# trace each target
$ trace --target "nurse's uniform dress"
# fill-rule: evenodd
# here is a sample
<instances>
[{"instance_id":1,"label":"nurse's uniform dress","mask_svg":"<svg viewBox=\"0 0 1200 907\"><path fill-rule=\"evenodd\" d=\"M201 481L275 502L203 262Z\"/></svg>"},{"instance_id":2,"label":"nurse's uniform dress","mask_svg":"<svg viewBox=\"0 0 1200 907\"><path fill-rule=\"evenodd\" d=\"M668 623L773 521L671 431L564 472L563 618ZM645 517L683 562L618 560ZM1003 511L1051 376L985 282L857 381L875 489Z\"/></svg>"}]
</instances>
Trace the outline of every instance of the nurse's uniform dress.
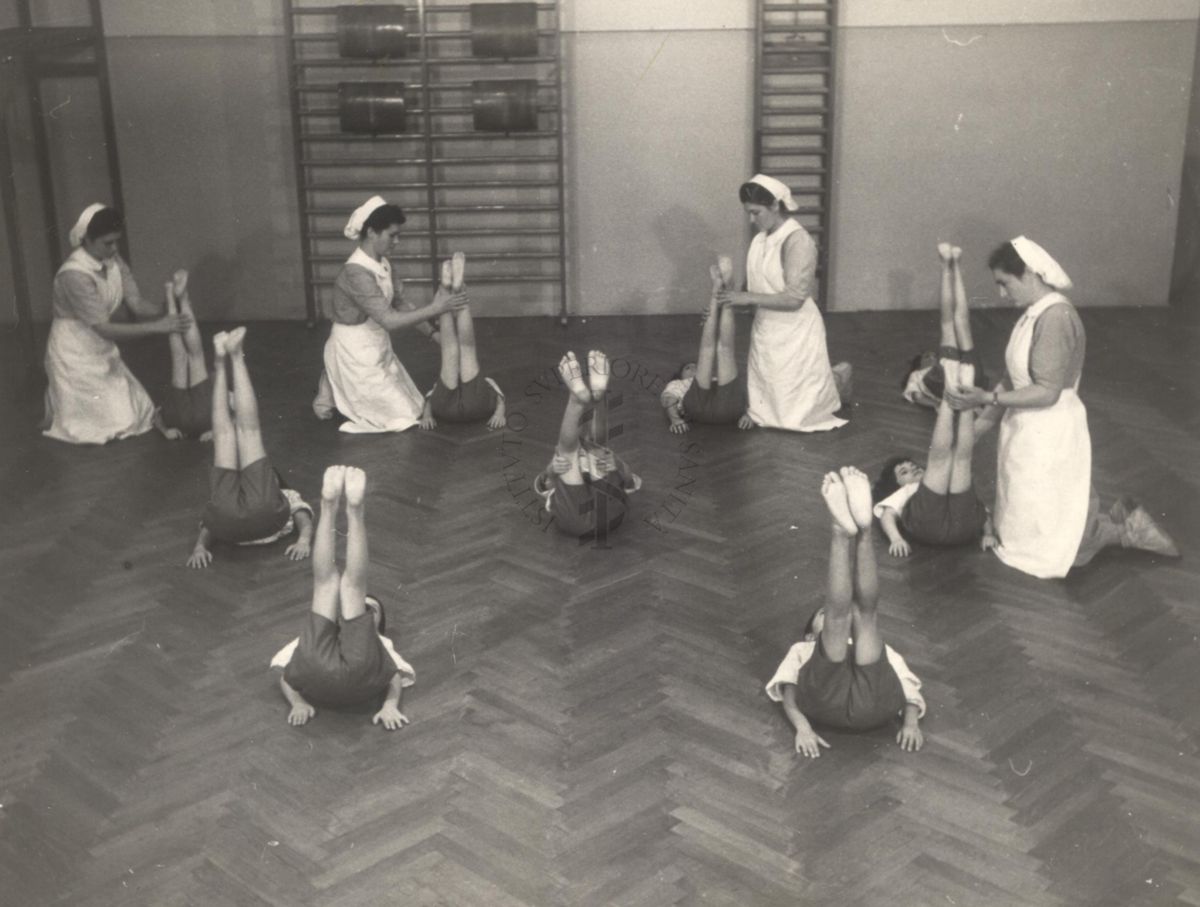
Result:
<instances>
[{"instance_id":1,"label":"nurse's uniform dress","mask_svg":"<svg viewBox=\"0 0 1200 907\"><path fill-rule=\"evenodd\" d=\"M138 289L128 265L118 256L107 262L100 262L79 246L57 271L53 285L53 317L44 361L48 382L45 398L45 436L75 444L102 444L111 440L143 434L152 428L155 408L146 390L123 362L116 344L98 334L92 326L108 322L124 299L138 299Z\"/></svg>"},{"instance_id":2,"label":"nurse's uniform dress","mask_svg":"<svg viewBox=\"0 0 1200 907\"><path fill-rule=\"evenodd\" d=\"M757 233L747 255L747 286L750 293L779 294L789 290L783 263L783 244L793 234L801 232L800 244L790 254L802 254L805 278L799 289L808 296L799 310L787 311L757 307L753 323L747 371L748 414L757 426L809 432L826 431L845 425L846 421L833 414L842 407L827 351L825 328L821 314L809 292L815 275L816 246L798 222L788 218L771 233Z\"/></svg>"},{"instance_id":3,"label":"nurse's uniform dress","mask_svg":"<svg viewBox=\"0 0 1200 907\"><path fill-rule=\"evenodd\" d=\"M1082 325L1067 298L1058 292L1052 292L1028 308L1013 330L1005 354L1007 373L1014 391L1036 382L1038 370L1055 371L1054 382L1063 386L1057 403L1043 408L1006 408L999 430L995 528L1001 543L994 552L1006 564L1040 578L1064 577L1075 561L1085 534L1091 490L1091 447L1086 410L1077 393L1086 344Z\"/></svg>"},{"instance_id":4,"label":"nurse's uniform dress","mask_svg":"<svg viewBox=\"0 0 1200 907\"><path fill-rule=\"evenodd\" d=\"M359 248L347 260L335 283L333 294L333 326L324 350L324 371L314 409L320 415L329 412L332 404L346 419L339 430L350 433L373 433L403 431L419 423L424 400L422 395L393 351L390 334L376 319L391 309L401 296L395 292L390 265L385 258L377 262Z\"/></svg>"}]
</instances>

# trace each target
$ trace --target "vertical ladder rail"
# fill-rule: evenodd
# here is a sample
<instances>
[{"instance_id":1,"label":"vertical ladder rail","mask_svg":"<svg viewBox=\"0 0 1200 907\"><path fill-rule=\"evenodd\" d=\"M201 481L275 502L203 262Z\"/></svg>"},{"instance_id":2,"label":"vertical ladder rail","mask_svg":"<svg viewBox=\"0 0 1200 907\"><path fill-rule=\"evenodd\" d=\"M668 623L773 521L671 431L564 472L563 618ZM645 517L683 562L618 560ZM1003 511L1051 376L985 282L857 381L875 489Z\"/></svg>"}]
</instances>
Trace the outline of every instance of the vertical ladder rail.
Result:
<instances>
[{"instance_id":1,"label":"vertical ladder rail","mask_svg":"<svg viewBox=\"0 0 1200 907\"><path fill-rule=\"evenodd\" d=\"M832 227L832 209L837 16L837 1L805 2L798 0L758 0L756 7L756 75L754 160L757 171L768 173L788 184L801 207L795 217L816 236L818 255L819 302L823 308L827 303Z\"/></svg>"}]
</instances>

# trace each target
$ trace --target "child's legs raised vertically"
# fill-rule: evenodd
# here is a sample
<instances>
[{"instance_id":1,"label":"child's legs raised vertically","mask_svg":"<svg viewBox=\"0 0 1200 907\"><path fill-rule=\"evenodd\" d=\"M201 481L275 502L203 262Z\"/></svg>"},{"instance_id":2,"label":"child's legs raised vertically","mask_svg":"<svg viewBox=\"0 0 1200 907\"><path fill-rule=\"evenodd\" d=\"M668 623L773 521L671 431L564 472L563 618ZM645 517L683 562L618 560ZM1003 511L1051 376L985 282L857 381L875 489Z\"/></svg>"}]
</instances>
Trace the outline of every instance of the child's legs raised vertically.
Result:
<instances>
[{"instance_id":1,"label":"child's legs raised vertically","mask_svg":"<svg viewBox=\"0 0 1200 907\"><path fill-rule=\"evenodd\" d=\"M340 577L336 564L336 541L335 528L338 505L343 492L345 473L345 466L330 466L325 471L322 490L320 511L315 529L312 550L313 594L311 611L333 622L337 620L340 589Z\"/></svg>"},{"instance_id":2,"label":"child's legs raised vertically","mask_svg":"<svg viewBox=\"0 0 1200 907\"><path fill-rule=\"evenodd\" d=\"M463 383L469 382L478 376L480 370L472 315L469 305L463 307L453 314L457 331L459 350L459 366L461 379Z\"/></svg>"},{"instance_id":3,"label":"child's legs raised vertically","mask_svg":"<svg viewBox=\"0 0 1200 907\"><path fill-rule=\"evenodd\" d=\"M183 336L183 342L186 350L187 370L187 386L191 387L201 383L208 378L208 372L205 360L202 338L191 303L189 294L185 291L179 301L180 313L191 316L191 324ZM172 338L179 335L172 334Z\"/></svg>"},{"instance_id":4,"label":"child's legs raised vertically","mask_svg":"<svg viewBox=\"0 0 1200 907\"><path fill-rule=\"evenodd\" d=\"M856 540L855 583L855 601L852 607L852 635L855 641L855 663L859 665L874 664L883 654L883 640L878 626L877 613L879 590L872 526L868 526L860 530Z\"/></svg>"},{"instance_id":5,"label":"child's legs raised vertically","mask_svg":"<svg viewBox=\"0 0 1200 907\"><path fill-rule=\"evenodd\" d=\"M973 481L972 471L973 449L975 441L975 431L974 427L975 415L970 409L957 413L957 434L953 449L952 463L948 489L951 494L961 493L971 490Z\"/></svg>"},{"instance_id":6,"label":"child's legs raised vertically","mask_svg":"<svg viewBox=\"0 0 1200 907\"><path fill-rule=\"evenodd\" d=\"M360 469L347 466L345 474L345 493L347 524L347 542L345 567L340 580L341 615L344 620L352 620L366 612L365 600L369 562L367 537L365 521L365 473Z\"/></svg>"},{"instance_id":7,"label":"child's legs raised vertically","mask_svg":"<svg viewBox=\"0 0 1200 907\"><path fill-rule=\"evenodd\" d=\"M726 385L737 379L738 373L735 352L735 314L731 307L726 306L721 308L716 352L717 362L717 375L718 385Z\"/></svg>"},{"instance_id":8,"label":"child's legs raised vertically","mask_svg":"<svg viewBox=\"0 0 1200 907\"><path fill-rule=\"evenodd\" d=\"M955 412L944 396L938 407L934 429L932 435L924 474L921 480L930 490L938 494L945 494L949 491L953 462Z\"/></svg>"},{"instance_id":9,"label":"child's legs raised vertically","mask_svg":"<svg viewBox=\"0 0 1200 907\"><path fill-rule=\"evenodd\" d=\"M842 477L836 472L829 472L823 479L821 492L831 516L831 538L828 571L828 588L824 614L825 622L820 634L820 644L831 662L845 661L851 627L851 608L853 600L853 541L858 530L850 510Z\"/></svg>"},{"instance_id":10,"label":"child's legs raised vertically","mask_svg":"<svg viewBox=\"0 0 1200 907\"><path fill-rule=\"evenodd\" d=\"M709 389L717 355L717 336L718 326L721 316L721 307L717 305L715 294L710 300L706 318L703 323L697 356L695 382L698 387L704 390Z\"/></svg>"},{"instance_id":11,"label":"child's legs raised vertically","mask_svg":"<svg viewBox=\"0 0 1200 907\"><path fill-rule=\"evenodd\" d=\"M214 451L214 467L235 470L239 469L237 438L234 424L228 401L227 363L228 357L225 345L228 336L223 332L216 335L213 340L215 354L214 363L214 379L212 401L212 424Z\"/></svg>"},{"instance_id":12,"label":"child's legs raised vertically","mask_svg":"<svg viewBox=\"0 0 1200 907\"><path fill-rule=\"evenodd\" d=\"M171 359L171 387L178 389L185 389L189 387L189 371L188 352L185 346L184 341L178 333L172 332L167 335ZM172 315L181 313L182 309L175 295L173 284L169 281L166 285L166 292L167 314ZM194 330L194 326L188 329L189 333Z\"/></svg>"},{"instance_id":13,"label":"child's legs raised vertically","mask_svg":"<svg viewBox=\"0 0 1200 907\"><path fill-rule=\"evenodd\" d=\"M445 387L452 390L458 387L460 372L460 344L456 330L453 312L443 312L439 317L438 327L441 355L441 365L439 378Z\"/></svg>"},{"instance_id":14,"label":"child's legs raised vertically","mask_svg":"<svg viewBox=\"0 0 1200 907\"><path fill-rule=\"evenodd\" d=\"M583 479L579 464L580 434L580 426L585 414L587 406L591 404L591 393L583 381L581 368L573 353L567 353L559 363L559 374L569 393L562 420L556 445L556 453L565 456L570 462L570 469L562 475L563 481L569 484L583 484Z\"/></svg>"},{"instance_id":15,"label":"child's legs raised vertically","mask_svg":"<svg viewBox=\"0 0 1200 907\"><path fill-rule=\"evenodd\" d=\"M939 245L939 253L942 259L941 284L939 302L940 324L940 347L953 347L957 345L954 322L953 268L951 256L951 247L944 243Z\"/></svg>"},{"instance_id":16,"label":"child's legs raised vertically","mask_svg":"<svg viewBox=\"0 0 1200 907\"><path fill-rule=\"evenodd\" d=\"M969 308L959 260L960 250L955 248L952 271L953 275L954 304L953 313L955 341L960 352L959 383L966 386L974 384L974 368L969 364L960 362L967 352L974 351L973 335L971 329ZM971 374L963 375L964 369L970 369Z\"/></svg>"},{"instance_id":17,"label":"child's legs raised vertically","mask_svg":"<svg viewBox=\"0 0 1200 907\"><path fill-rule=\"evenodd\" d=\"M850 536L839 526L835 524L832 529L828 571L828 588L825 606L825 619L820 635L820 644L829 661L840 662L845 660L852 627L853 583L852 577L854 536Z\"/></svg>"},{"instance_id":18,"label":"child's legs raised vertically","mask_svg":"<svg viewBox=\"0 0 1200 907\"><path fill-rule=\"evenodd\" d=\"M244 357L242 347L245 332L245 328L236 328L227 335L226 345L229 352L229 361L232 372L234 404L234 422L236 433L238 456L242 469L266 456L262 440L260 421L256 397Z\"/></svg>"}]
</instances>

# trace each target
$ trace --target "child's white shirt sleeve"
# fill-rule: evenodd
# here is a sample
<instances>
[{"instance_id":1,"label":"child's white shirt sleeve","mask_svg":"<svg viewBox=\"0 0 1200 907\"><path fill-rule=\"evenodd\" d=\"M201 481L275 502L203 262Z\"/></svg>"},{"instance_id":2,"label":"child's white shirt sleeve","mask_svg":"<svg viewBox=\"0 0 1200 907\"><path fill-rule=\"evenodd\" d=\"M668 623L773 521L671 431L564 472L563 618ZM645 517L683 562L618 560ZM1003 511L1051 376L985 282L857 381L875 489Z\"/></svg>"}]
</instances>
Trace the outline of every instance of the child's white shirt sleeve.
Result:
<instances>
[{"instance_id":1,"label":"child's white shirt sleeve","mask_svg":"<svg viewBox=\"0 0 1200 907\"><path fill-rule=\"evenodd\" d=\"M663 407L669 406L673 403L682 403L682 402L694 379L676 379L667 383L660 396L660 402Z\"/></svg>"},{"instance_id":2,"label":"child's white shirt sleeve","mask_svg":"<svg viewBox=\"0 0 1200 907\"><path fill-rule=\"evenodd\" d=\"M300 493L290 488L285 488L281 490L289 505L290 514L294 516L294 514L301 510L305 510L312 514L314 509L303 499Z\"/></svg>"},{"instance_id":3,"label":"child's white shirt sleeve","mask_svg":"<svg viewBox=\"0 0 1200 907\"><path fill-rule=\"evenodd\" d=\"M777 702L782 700L782 684L797 684L799 674L805 663L810 660L815 650L816 641L803 641L792 645L765 688L768 697ZM910 669L901 655L889 646L885 645L885 654L890 665L898 677L906 702L918 707L918 718L924 717L926 710L926 703L920 691L922 685L920 680Z\"/></svg>"},{"instance_id":4,"label":"child's white shirt sleeve","mask_svg":"<svg viewBox=\"0 0 1200 907\"><path fill-rule=\"evenodd\" d=\"M412 686L415 682L415 670L404 658L397 653L390 638L380 635L380 639L387 653L400 673L402 688ZM277 652L271 660L270 667L275 668L286 668L293 657L299 642L299 636Z\"/></svg>"},{"instance_id":5,"label":"child's white shirt sleeve","mask_svg":"<svg viewBox=\"0 0 1200 907\"><path fill-rule=\"evenodd\" d=\"M922 685L920 680L907 665L903 657L889 646L885 645L885 653L891 666L898 677L907 703L917 706L918 710L918 718L924 717L926 710L926 703L920 691Z\"/></svg>"},{"instance_id":6,"label":"child's white shirt sleeve","mask_svg":"<svg viewBox=\"0 0 1200 907\"><path fill-rule=\"evenodd\" d=\"M411 687L415 682L415 671L409 663L401 656L397 653L391 640L386 636L381 635L380 638L384 647L400 674L401 679L400 683L402 688Z\"/></svg>"},{"instance_id":7,"label":"child's white shirt sleeve","mask_svg":"<svg viewBox=\"0 0 1200 907\"><path fill-rule=\"evenodd\" d=\"M298 645L299 637L297 637L277 652L271 660L270 667L275 668L286 668L290 662Z\"/></svg>"},{"instance_id":8,"label":"child's white shirt sleeve","mask_svg":"<svg viewBox=\"0 0 1200 907\"><path fill-rule=\"evenodd\" d=\"M781 684L796 684L801 668L812 656L816 645L815 641L801 641L791 647L778 667L774 675L764 688L769 698L777 702L782 700Z\"/></svg>"},{"instance_id":9,"label":"child's white shirt sleeve","mask_svg":"<svg viewBox=\"0 0 1200 907\"><path fill-rule=\"evenodd\" d=\"M898 515L903 512L904 507L912 497L919 489L921 482L910 482L902 486L895 492L873 506L873 515L878 519L882 519L884 510L889 508L895 511Z\"/></svg>"}]
</instances>

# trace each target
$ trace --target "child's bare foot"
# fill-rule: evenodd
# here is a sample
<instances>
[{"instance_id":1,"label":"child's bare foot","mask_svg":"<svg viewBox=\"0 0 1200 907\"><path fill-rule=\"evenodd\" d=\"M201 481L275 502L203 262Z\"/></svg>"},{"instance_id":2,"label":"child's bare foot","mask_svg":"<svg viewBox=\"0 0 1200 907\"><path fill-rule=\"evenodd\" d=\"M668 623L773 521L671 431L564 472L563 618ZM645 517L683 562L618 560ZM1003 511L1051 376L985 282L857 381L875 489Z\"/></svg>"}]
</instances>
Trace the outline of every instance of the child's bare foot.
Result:
<instances>
[{"instance_id":1,"label":"child's bare foot","mask_svg":"<svg viewBox=\"0 0 1200 907\"><path fill-rule=\"evenodd\" d=\"M828 472L823 479L821 491L833 520L832 524L835 532L840 532L851 537L858 533L858 526L851 514L846 492L841 476L836 472Z\"/></svg>"},{"instance_id":2,"label":"child's bare foot","mask_svg":"<svg viewBox=\"0 0 1200 907\"><path fill-rule=\"evenodd\" d=\"M336 502L343 492L345 484L347 468L342 465L328 466L324 474L321 495L323 500L329 502Z\"/></svg>"},{"instance_id":3,"label":"child's bare foot","mask_svg":"<svg viewBox=\"0 0 1200 907\"><path fill-rule=\"evenodd\" d=\"M725 286L724 280L719 266L714 264L709 268L712 288L712 293L714 298Z\"/></svg>"},{"instance_id":4,"label":"child's bare foot","mask_svg":"<svg viewBox=\"0 0 1200 907\"><path fill-rule=\"evenodd\" d=\"M940 257L944 263L949 263L952 259L952 252L953 246L949 243L944 242L938 244L937 249Z\"/></svg>"},{"instance_id":5,"label":"child's bare foot","mask_svg":"<svg viewBox=\"0 0 1200 907\"><path fill-rule=\"evenodd\" d=\"M728 256L718 256L718 266L725 289L726 288L731 288L733 283L733 264L732 259Z\"/></svg>"},{"instance_id":6,"label":"child's bare foot","mask_svg":"<svg viewBox=\"0 0 1200 907\"><path fill-rule=\"evenodd\" d=\"M179 269L173 273L172 284L176 297L181 298L186 294L188 281L188 271L184 269Z\"/></svg>"},{"instance_id":7,"label":"child's bare foot","mask_svg":"<svg viewBox=\"0 0 1200 907\"><path fill-rule=\"evenodd\" d=\"M853 395L853 368L851 363L842 361L831 367L837 392L842 405L849 403Z\"/></svg>"},{"instance_id":8,"label":"child's bare foot","mask_svg":"<svg viewBox=\"0 0 1200 907\"><path fill-rule=\"evenodd\" d=\"M448 259L442 262L440 277L440 283L443 288L449 290L452 285L452 262Z\"/></svg>"},{"instance_id":9,"label":"child's bare foot","mask_svg":"<svg viewBox=\"0 0 1200 907\"><path fill-rule=\"evenodd\" d=\"M466 257L464 253L460 252L455 252L452 257L451 261L452 269L452 287L453 291L458 292L462 287L464 282Z\"/></svg>"},{"instance_id":10,"label":"child's bare foot","mask_svg":"<svg viewBox=\"0 0 1200 907\"><path fill-rule=\"evenodd\" d=\"M361 507L364 499L366 478L365 472L359 468L346 466L344 476L344 486L346 503L348 507Z\"/></svg>"},{"instance_id":11,"label":"child's bare foot","mask_svg":"<svg viewBox=\"0 0 1200 907\"><path fill-rule=\"evenodd\" d=\"M237 327L228 332L226 336L225 346L228 354L235 356L242 355L242 350L246 329L245 327Z\"/></svg>"},{"instance_id":12,"label":"child's bare foot","mask_svg":"<svg viewBox=\"0 0 1200 907\"><path fill-rule=\"evenodd\" d=\"M962 249L954 245L951 249L951 255L952 259L955 263L959 263L962 253Z\"/></svg>"},{"instance_id":13,"label":"child's bare foot","mask_svg":"<svg viewBox=\"0 0 1200 907\"><path fill-rule=\"evenodd\" d=\"M219 358L224 358L227 354L227 346L228 336L227 332L218 332L213 338L214 354Z\"/></svg>"},{"instance_id":14,"label":"child's bare foot","mask_svg":"<svg viewBox=\"0 0 1200 907\"><path fill-rule=\"evenodd\" d=\"M859 529L869 529L873 519L873 512L870 481L866 475L854 466L845 466L840 471L845 490L851 516Z\"/></svg>"},{"instance_id":15,"label":"child's bare foot","mask_svg":"<svg viewBox=\"0 0 1200 907\"><path fill-rule=\"evenodd\" d=\"M581 367L573 352L568 352L560 361L558 369L561 380L568 389L569 393L581 402L586 404L591 402L591 394L583 380Z\"/></svg>"},{"instance_id":16,"label":"child's bare foot","mask_svg":"<svg viewBox=\"0 0 1200 907\"><path fill-rule=\"evenodd\" d=\"M603 351L591 350L588 355L589 382L593 399L597 401L603 399L609 380L610 367L608 358Z\"/></svg>"}]
</instances>

